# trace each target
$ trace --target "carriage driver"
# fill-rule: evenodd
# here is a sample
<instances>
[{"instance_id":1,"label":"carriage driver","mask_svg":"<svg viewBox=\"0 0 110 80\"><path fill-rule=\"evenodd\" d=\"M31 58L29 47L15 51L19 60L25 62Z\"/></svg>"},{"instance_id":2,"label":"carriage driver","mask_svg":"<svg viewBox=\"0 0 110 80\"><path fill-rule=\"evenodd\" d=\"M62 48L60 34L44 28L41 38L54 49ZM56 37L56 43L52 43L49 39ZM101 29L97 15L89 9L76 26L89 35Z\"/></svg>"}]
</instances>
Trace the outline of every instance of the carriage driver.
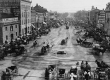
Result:
<instances>
[{"instance_id":1,"label":"carriage driver","mask_svg":"<svg viewBox=\"0 0 110 80\"><path fill-rule=\"evenodd\" d=\"M86 66L85 70L88 74L89 71L90 73L91 67L86 60Z\"/></svg>"},{"instance_id":2,"label":"carriage driver","mask_svg":"<svg viewBox=\"0 0 110 80\"><path fill-rule=\"evenodd\" d=\"M86 70L87 73L90 72L91 68L87 61L86 62L85 64L82 60L81 65L81 71L82 69L85 73Z\"/></svg>"}]
</instances>

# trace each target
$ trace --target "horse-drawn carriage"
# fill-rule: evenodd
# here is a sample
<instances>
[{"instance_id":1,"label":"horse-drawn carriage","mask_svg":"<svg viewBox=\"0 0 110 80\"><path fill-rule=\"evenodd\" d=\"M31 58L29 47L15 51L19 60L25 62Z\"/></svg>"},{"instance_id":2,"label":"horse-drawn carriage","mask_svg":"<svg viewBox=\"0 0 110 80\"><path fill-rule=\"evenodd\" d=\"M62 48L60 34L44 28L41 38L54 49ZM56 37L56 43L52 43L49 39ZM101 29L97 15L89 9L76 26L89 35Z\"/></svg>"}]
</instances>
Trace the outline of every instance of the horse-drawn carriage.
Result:
<instances>
[{"instance_id":1,"label":"horse-drawn carriage","mask_svg":"<svg viewBox=\"0 0 110 80\"><path fill-rule=\"evenodd\" d=\"M85 39L78 38L77 40L76 38L77 43L83 46L87 47L91 47L93 43L91 42L89 42Z\"/></svg>"},{"instance_id":2,"label":"horse-drawn carriage","mask_svg":"<svg viewBox=\"0 0 110 80\"><path fill-rule=\"evenodd\" d=\"M0 80L14 80L12 79L18 75L18 68L15 66L10 66L9 68L8 66L4 72L3 70L0 76L1 76L1 79Z\"/></svg>"},{"instance_id":3,"label":"horse-drawn carriage","mask_svg":"<svg viewBox=\"0 0 110 80\"><path fill-rule=\"evenodd\" d=\"M15 46L8 45L10 46L5 46L3 50L2 48L3 52L3 55L6 56L8 55L13 56L18 56L25 53L26 51L26 50L23 45L13 45Z\"/></svg>"},{"instance_id":4,"label":"horse-drawn carriage","mask_svg":"<svg viewBox=\"0 0 110 80\"><path fill-rule=\"evenodd\" d=\"M96 70L94 72L94 80L108 80L108 76L107 71L105 68L96 68Z\"/></svg>"},{"instance_id":5,"label":"horse-drawn carriage","mask_svg":"<svg viewBox=\"0 0 110 80\"><path fill-rule=\"evenodd\" d=\"M67 37L61 41L61 45L65 45L67 43L68 37Z\"/></svg>"},{"instance_id":6,"label":"horse-drawn carriage","mask_svg":"<svg viewBox=\"0 0 110 80\"><path fill-rule=\"evenodd\" d=\"M96 55L100 55L101 52L102 54L103 55L106 50L106 48L101 46L100 44L95 44L97 45L93 45L92 49L92 53L94 53Z\"/></svg>"}]
</instances>

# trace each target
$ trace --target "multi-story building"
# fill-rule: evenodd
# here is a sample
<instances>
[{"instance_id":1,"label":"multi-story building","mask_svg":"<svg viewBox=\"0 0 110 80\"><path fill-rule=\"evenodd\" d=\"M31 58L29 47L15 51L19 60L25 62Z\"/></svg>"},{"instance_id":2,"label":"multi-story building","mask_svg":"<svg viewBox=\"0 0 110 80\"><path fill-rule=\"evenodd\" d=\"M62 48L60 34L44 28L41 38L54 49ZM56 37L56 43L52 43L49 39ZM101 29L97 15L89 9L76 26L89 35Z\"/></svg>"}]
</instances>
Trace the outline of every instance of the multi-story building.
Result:
<instances>
[{"instance_id":1,"label":"multi-story building","mask_svg":"<svg viewBox=\"0 0 110 80\"><path fill-rule=\"evenodd\" d=\"M30 26L31 28L31 1L29 0L0 0L0 17L2 18L6 18L10 17L8 18L14 17L18 17L19 21L20 21L19 32L20 34L18 35L24 35L30 32L31 30Z\"/></svg>"},{"instance_id":2,"label":"multi-story building","mask_svg":"<svg viewBox=\"0 0 110 80\"><path fill-rule=\"evenodd\" d=\"M15 17L11 18L4 18L0 20L0 44L2 44L6 41L10 42L12 40L16 39L19 35L19 24L18 17Z\"/></svg>"},{"instance_id":3,"label":"multi-story building","mask_svg":"<svg viewBox=\"0 0 110 80\"><path fill-rule=\"evenodd\" d=\"M92 8L90 12L89 13L89 19L90 23L91 23L95 26L97 26L98 20L99 9L96 8L98 7L94 8L94 6L92 6Z\"/></svg>"},{"instance_id":4,"label":"multi-story building","mask_svg":"<svg viewBox=\"0 0 110 80\"><path fill-rule=\"evenodd\" d=\"M98 14L98 20L97 23L98 21L97 26L98 27L103 29L105 25L105 10L103 9L104 10L100 10Z\"/></svg>"},{"instance_id":5,"label":"multi-story building","mask_svg":"<svg viewBox=\"0 0 110 80\"><path fill-rule=\"evenodd\" d=\"M20 7L21 20L20 18L21 24L21 35L28 35L26 34L31 32L31 1L29 0L21 0L20 5L21 9Z\"/></svg>"},{"instance_id":6,"label":"multi-story building","mask_svg":"<svg viewBox=\"0 0 110 80\"><path fill-rule=\"evenodd\" d=\"M19 17L20 15L20 0L0 0L0 15L3 15L0 17L4 18L2 17L11 17L11 16L15 17Z\"/></svg>"},{"instance_id":7,"label":"multi-story building","mask_svg":"<svg viewBox=\"0 0 110 80\"><path fill-rule=\"evenodd\" d=\"M31 9L31 23L35 25L36 21L37 23L36 18L36 11L33 9Z\"/></svg>"},{"instance_id":8,"label":"multi-story building","mask_svg":"<svg viewBox=\"0 0 110 80\"><path fill-rule=\"evenodd\" d=\"M110 4L109 2L106 6L105 13L105 20L106 18L105 25L105 32L106 30L109 36L110 34Z\"/></svg>"}]
</instances>

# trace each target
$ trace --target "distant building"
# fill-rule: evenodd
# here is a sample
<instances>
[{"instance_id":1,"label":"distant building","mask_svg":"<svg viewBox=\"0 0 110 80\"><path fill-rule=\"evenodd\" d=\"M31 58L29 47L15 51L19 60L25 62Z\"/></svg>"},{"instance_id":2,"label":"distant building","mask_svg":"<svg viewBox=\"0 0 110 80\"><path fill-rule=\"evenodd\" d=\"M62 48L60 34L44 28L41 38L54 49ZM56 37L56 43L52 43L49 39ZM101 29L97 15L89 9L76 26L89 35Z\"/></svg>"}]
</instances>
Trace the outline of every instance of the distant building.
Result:
<instances>
[{"instance_id":1,"label":"distant building","mask_svg":"<svg viewBox=\"0 0 110 80\"><path fill-rule=\"evenodd\" d=\"M90 12L89 13L89 19L90 23L91 23L95 26L97 26L98 20L99 9L96 8L98 7L94 8L94 6L92 6L92 8Z\"/></svg>"},{"instance_id":2,"label":"distant building","mask_svg":"<svg viewBox=\"0 0 110 80\"><path fill-rule=\"evenodd\" d=\"M15 17L11 18L4 18L0 20L0 44L2 44L6 41L10 42L12 40L16 39L19 35L19 24L18 17Z\"/></svg>"},{"instance_id":3,"label":"distant building","mask_svg":"<svg viewBox=\"0 0 110 80\"><path fill-rule=\"evenodd\" d=\"M100 10L98 14L98 16L97 27L102 28L104 28L105 24L105 10L103 9L104 10Z\"/></svg>"},{"instance_id":4,"label":"distant building","mask_svg":"<svg viewBox=\"0 0 110 80\"><path fill-rule=\"evenodd\" d=\"M44 13L41 13L37 12L38 20L36 21L40 23L44 22Z\"/></svg>"},{"instance_id":5,"label":"distant building","mask_svg":"<svg viewBox=\"0 0 110 80\"><path fill-rule=\"evenodd\" d=\"M36 11L33 9L31 9L31 23L34 24L37 22L36 19Z\"/></svg>"}]
</instances>

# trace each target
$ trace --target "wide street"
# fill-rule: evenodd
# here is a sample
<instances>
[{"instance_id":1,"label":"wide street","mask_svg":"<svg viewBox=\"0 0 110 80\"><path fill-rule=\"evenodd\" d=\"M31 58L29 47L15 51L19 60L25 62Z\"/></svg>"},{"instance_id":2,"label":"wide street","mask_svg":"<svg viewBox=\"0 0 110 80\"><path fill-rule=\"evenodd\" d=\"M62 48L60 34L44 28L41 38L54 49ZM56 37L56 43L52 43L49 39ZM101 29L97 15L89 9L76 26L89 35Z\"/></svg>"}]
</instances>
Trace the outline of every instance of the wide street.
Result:
<instances>
[{"instance_id":1,"label":"wide street","mask_svg":"<svg viewBox=\"0 0 110 80\"><path fill-rule=\"evenodd\" d=\"M32 42L30 42L30 44L26 46L27 50L27 52L28 56L26 57L20 56L13 60L12 63L16 64L18 66L19 70L19 74L22 75L26 75L29 71L29 74L23 79L24 76L19 76L13 79L16 80L44 80L44 72L46 67L51 64L54 64L61 68L65 68L67 71L72 67L70 66L76 65L76 62L80 62L79 63L83 60L85 61L89 61L89 63L92 68L92 71L96 65L94 61L95 61L97 57L95 55L95 57L91 54L89 52L89 48L85 48L80 46L81 45L78 45L76 41L76 37L75 33L76 31L74 27L75 26L70 26L70 28L68 29L64 28L66 27L64 26L59 27L61 28L51 29L51 31L48 35L44 36L43 36L39 39L37 39L38 43L39 46L36 46L36 48L31 48L32 44ZM42 46L48 44L50 45L50 50L49 50L47 55L41 56L40 57L36 56L37 52L40 52ZM107 59L108 54L104 54L103 58L101 58L107 62L110 61L108 57ZM65 45L61 45L61 41L66 38L68 37L67 42ZM59 51L63 51L67 54L61 54L63 55L57 54L55 54ZM2 66L6 65L4 66L9 66L4 60L4 65L2 65ZM10 62L7 63L11 63L11 61L10 60L5 60Z\"/></svg>"}]
</instances>

